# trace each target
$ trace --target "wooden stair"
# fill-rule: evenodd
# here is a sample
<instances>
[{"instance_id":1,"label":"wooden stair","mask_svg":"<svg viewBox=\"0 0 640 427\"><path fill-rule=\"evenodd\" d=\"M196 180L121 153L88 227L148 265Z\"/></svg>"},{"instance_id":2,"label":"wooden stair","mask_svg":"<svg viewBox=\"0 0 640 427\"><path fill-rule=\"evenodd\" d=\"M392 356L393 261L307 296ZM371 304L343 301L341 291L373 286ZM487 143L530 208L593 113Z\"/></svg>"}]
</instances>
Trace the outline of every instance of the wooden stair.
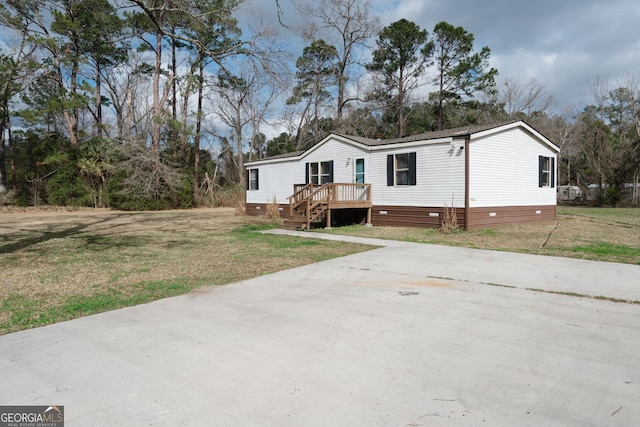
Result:
<instances>
[{"instance_id":1,"label":"wooden stair","mask_svg":"<svg viewBox=\"0 0 640 427\"><path fill-rule=\"evenodd\" d=\"M325 215L328 208L326 204L320 204L310 209L309 224L307 220L306 210L298 208L293 211L289 218L285 219L281 227L284 229L297 230L303 230L308 229L313 222L319 222L325 219Z\"/></svg>"},{"instance_id":2,"label":"wooden stair","mask_svg":"<svg viewBox=\"0 0 640 427\"><path fill-rule=\"evenodd\" d=\"M309 229L314 222L326 221L328 228L331 222L331 209L364 208L369 208L367 222L370 222L371 203L370 184L327 183L322 185L306 184L294 184L294 193L289 198L289 216L281 227L285 229L302 230Z\"/></svg>"},{"instance_id":3,"label":"wooden stair","mask_svg":"<svg viewBox=\"0 0 640 427\"><path fill-rule=\"evenodd\" d=\"M284 223L279 227L283 229L294 230L302 230L306 229L306 217L300 216L293 217L284 219Z\"/></svg>"}]
</instances>

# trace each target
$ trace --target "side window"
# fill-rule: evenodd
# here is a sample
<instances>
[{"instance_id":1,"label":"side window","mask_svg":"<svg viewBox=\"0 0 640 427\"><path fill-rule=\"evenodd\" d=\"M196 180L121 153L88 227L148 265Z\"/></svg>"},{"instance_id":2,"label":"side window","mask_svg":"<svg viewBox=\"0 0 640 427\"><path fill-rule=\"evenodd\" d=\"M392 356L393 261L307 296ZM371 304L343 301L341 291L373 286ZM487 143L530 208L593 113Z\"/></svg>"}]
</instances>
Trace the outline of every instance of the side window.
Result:
<instances>
[{"instance_id":1,"label":"side window","mask_svg":"<svg viewBox=\"0 0 640 427\"><path fill-rule=\"evenodd\" d=\"M555 187L555 159L552 157L539 156L539 187Z\"/></svg>"},{"instance_id":2,"label":"side window","mask_svg":"<svg viewBox=\"0 0 640 427\"><path fill-rule=\"evenodd\" d=\"M389 155L387 157L387 186L407 186L416 185L416 154L414 151L409 153L404 153Z\"/></svg>"},{"instance_id":3,"label":"side window","mask_svg":"<svg viewBox=\"0 0 640 427\"><path fill-rule=\"evenodd\" d=\"M247 190L258 190L259 188L259 169L248 169L247 172Z\"/></svg>"}]
</instances>

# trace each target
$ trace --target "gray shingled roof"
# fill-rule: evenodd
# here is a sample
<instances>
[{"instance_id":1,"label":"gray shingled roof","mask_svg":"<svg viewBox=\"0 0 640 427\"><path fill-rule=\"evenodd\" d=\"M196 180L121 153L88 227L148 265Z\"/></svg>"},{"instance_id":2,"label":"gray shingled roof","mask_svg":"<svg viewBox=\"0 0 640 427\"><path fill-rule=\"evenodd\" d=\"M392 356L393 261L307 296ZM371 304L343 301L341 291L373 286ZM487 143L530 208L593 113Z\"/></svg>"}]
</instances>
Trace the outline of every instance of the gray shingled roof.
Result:
<instances>
[{"instance_id":1,"label":"gray shingled roof","mask_svg":"<svg viewBox=\"0 0 640 427\"><path fill-rule=\"evenodd\" d=\"M471 125L455 128L430 132L404 137L400 138L384 139L377 139L341 134L334 134L346 139L368 146L383 146L418 141L424 141L443 138L462 137L496 128L521 121L519 120L511 120L503 122L491 124L477 125ZM259 160L268 160L288 158L302 155L305 151L299 151L288 153Z\"/></svg>"},{"instance_id":2,"label":"gray shingled roof","mask_svg":"<svg viewBox=\"0 0 640 427\"><path fill-rule=\"evenodd\" d=\"M456 128L430 132L404 137L400 138L386 139L374 139L340 134L336 134L344 138L369 146L376 146L389 145L417 141L422 141L443 138L456 137L460 137L492 129L516 122L519 120L512 120L510 121L494 124L476 125L472 125Z\"/></svg>"},{"instance_id":3,"label":"gray shingled roof","mask_svg":"<svg viewBox=\"0 0 640 427\"><path fill-rule=\"evenodd\" d=\"M252 162L264 160L282 159L291 157L295 157L300 155L304 153L304 151L294 151L296 152L291 152L277 155L260 159L255 159L251 161ZM246 163L250 163L251 162L246 162Z\"/></svg>"}]
</instances>

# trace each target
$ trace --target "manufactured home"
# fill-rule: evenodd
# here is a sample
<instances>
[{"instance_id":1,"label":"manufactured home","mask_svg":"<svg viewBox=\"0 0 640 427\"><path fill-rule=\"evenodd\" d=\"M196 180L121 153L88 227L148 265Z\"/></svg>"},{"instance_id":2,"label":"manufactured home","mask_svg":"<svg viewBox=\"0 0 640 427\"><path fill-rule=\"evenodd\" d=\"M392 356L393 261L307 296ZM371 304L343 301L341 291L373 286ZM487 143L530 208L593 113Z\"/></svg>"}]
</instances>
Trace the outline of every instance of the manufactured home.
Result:
<instances>
[{"instance_id":1,"label":"manufactured home","mask_svg":"<svg viewBox=\"0 0 640 427\"><path fill-rule=\"evenodd\" d=\"M377 139L331 134L308 150L246 163L246 214L263 216L268 207L278 209L286 224L296 228L308 228L314 223L321 223L328 227L348 223L394 226L440 227L445 219L455 215L458 225L467 230L490 226L556 219L556 167L559 148L544 136L522 120L492 125L476 125L393 139Z\"/></svg>"}]
</instances>

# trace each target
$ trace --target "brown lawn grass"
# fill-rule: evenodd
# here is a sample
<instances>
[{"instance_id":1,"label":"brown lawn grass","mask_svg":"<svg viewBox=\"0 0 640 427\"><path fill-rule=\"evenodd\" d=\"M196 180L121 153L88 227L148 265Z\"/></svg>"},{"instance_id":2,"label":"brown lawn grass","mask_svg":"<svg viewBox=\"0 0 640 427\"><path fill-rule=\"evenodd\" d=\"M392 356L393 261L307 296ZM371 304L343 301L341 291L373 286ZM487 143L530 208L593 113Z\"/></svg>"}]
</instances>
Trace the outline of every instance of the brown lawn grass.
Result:
<instances>
[{"instance_id":1,"label":"brown lawn grass","mask_svg":"<svg viewBox=\"0 0 640 427\"><path fill-rule=\"evenodd\" d=\"M7 333L188 292L199 287L229 283L322 260L367 250L370 246L313 239L251 233L255 229L274 226L274 220L235 216L233 208L131 213L104 210L30 209L0 208L0 334ZM551 221L483 229L470 232L443 233L430 229L352 226L320 231L369 237L618 262L640 264L640 209L604 209L559 207L557 221Z\"/></svg>"},{"instance_id":2,"label":"brown lawn grass","mask_svg":"<svg viewBox=\"0 0 640 427\"><path fill-rule=\"evenodd\" d=\"M369 249L371 246L251 233L253 229L274 225L273 220L234 216L234 209L219 208L175 211L126 213L104 210L34 210L4 209L0 214L0 334L184 293L201 286L225 284L277 271Z\"/></svg>"}]
</instances>

